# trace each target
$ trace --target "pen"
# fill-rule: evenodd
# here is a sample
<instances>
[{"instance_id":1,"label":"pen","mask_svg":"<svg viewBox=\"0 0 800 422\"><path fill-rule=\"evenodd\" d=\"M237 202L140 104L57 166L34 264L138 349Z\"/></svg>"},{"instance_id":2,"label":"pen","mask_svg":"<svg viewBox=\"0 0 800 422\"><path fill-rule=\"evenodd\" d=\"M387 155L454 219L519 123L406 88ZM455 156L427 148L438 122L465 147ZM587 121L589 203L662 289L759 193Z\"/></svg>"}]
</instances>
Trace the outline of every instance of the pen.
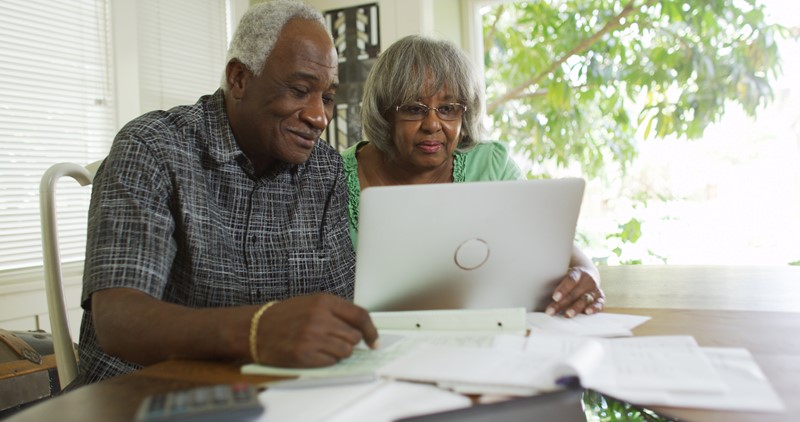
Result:
<instances>
[{"instance_id":1,"label":"pen","mask_svg":"<svg viewBox=\"0 0 800 422\"><path fill-rule=\"evenodd\" d=\"M377 380L377 377L373 374L358 374L360 375L336 376L324 377L302 378L281 381L269 382L261 385L269 389L293 389L310 388L365 383Z\"/></svg>"}]
</instances>

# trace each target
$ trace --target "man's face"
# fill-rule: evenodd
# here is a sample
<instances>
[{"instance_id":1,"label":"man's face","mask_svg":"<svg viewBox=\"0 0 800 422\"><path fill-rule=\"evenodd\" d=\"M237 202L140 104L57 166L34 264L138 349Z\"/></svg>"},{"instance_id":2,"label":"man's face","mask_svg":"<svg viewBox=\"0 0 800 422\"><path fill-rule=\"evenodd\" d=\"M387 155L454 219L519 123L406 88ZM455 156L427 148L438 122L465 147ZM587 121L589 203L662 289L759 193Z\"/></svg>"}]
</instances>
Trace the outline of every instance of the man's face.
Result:
<instances>
[{"instance_id":1,"label":"man's face","mask_svg":"<svg viewBox=\"0 0 800 422\"><path fill-rule=\"evenodd\" d=\"M308 159L317 141L333 115L334 98L338 82L338 64L336 51L324 28L316 22L302 19L293 19L286 24L265 64L260 76L256 77L247 71L240 97L236 98L236 88L232 88L235 104L233 109L228 107L230 120L238 143L255 167L257 173L262 173L281 161L292 164L301 164Z\"/></svg>"}]
</instances>

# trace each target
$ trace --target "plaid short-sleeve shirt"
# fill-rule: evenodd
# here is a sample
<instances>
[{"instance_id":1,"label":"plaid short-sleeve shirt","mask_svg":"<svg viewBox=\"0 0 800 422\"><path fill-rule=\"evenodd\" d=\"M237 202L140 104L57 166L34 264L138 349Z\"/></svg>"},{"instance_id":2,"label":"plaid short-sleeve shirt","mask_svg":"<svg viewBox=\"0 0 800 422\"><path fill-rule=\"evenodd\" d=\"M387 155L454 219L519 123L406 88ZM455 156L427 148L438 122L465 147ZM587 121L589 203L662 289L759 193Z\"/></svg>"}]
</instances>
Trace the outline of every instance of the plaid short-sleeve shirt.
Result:
<instances>
[{"instance_id":1,"label":"plaid short-sleeve shirt","mask_svg":"<svg viewBox=\"0 0 800 422\"><path fill-rule=\"evenodd\" d=\"M84 312L80 338L79 385L139 369L136 365L105 354L98 345L91 317L90 295L97 290L118 287L135 288L164 301L197 308L256 304L317 292L327 292L352 299L355 259L347 224L347 196L340 154L323 142L318 142L308 161L301 165L284 165L269 174L256 177L252 165L236 143L225 113L223 94L219 91L201 98L196 104L148 113L127 124L116 137L109 154L98 171L92 190L82 301Z\"/></svg>"}]
</instances>

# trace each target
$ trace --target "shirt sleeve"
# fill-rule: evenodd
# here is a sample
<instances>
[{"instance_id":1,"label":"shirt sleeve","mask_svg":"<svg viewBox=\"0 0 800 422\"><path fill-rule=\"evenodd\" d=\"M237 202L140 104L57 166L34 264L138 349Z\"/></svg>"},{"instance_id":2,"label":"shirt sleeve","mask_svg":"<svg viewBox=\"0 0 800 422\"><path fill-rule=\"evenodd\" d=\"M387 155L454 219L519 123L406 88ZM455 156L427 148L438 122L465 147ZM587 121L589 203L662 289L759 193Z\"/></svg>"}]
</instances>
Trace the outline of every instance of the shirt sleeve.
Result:
<instances>
[{"instance_id":1,"label":"shirt sleeve","mask_svg":"<svg viewBox=\"0 0 800 422\"><path fill-rule=\"evenodd\" d=\"M131 139L117 139L112 151L104 161L94 180L89 214L82 306L88 310L91 293L101 289L117 287L136 288L158 298L162 295L176 251L176 246L172 236L174 224L169 208L169 184L162 166L144 144Z\"/></svg>"}]
</instances>

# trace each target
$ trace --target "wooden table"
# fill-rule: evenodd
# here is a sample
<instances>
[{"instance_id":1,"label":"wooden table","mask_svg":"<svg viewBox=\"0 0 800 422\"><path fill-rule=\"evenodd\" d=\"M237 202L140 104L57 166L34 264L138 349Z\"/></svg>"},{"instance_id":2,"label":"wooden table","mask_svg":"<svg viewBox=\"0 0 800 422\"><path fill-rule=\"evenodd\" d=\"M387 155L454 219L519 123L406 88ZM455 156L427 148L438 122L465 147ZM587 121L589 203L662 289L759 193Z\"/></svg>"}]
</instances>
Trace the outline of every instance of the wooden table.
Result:
<instances>
[{"instance_id":1,"label":"wooden table","mask_svg":"<svg viewBox=\"0 0 800 422\"><path fill-rule=\"evenodd\" d=\"M607 307L727 310L800 312L800 266L668 266L599 266L604 291L607 297Z\"/></svg>"},{"instance_id":2,"label":"wooden table","mask_svg":"<svg viewBox=\"0 0 800 422\"><path fill-rule=\"evenodd\" d=\"M655 335L678 334L694 336L702 346L743 347L751 352L788 408L783 414L726 412L658 407L652 408L665 415L688 421L787 421L800 419L800 279L800 268L714 267L653 267L608 267L601 270L609 305L608 312L650 315L652 319L634 330L634 335ZM84 387L44 402L10 417L6 422L38 421L131 421L140 402L146 395L195 386L240 381L257 383L274 379L269 377L240 375L239 364L228 362L168 361L144 369L136 373L118 377Z\"/></svg>"}]
</instances>

